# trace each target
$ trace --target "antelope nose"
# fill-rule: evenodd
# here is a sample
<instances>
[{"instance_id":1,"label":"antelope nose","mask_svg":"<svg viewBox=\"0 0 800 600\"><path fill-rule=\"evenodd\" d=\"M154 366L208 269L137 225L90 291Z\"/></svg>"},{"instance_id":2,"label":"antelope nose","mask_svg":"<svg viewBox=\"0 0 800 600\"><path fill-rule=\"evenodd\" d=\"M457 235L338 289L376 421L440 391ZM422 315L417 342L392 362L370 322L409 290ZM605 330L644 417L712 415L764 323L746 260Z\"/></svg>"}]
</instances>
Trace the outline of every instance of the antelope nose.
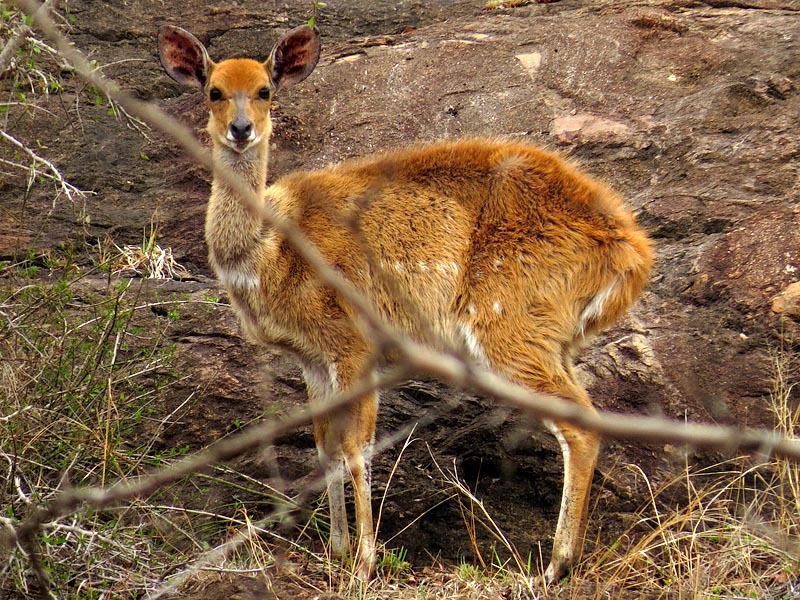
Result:
<instances>
[{"instance_id":1,"label":"antelope nose","mask_svg":"<svg viewBox=\"0 0 800 600\"><path fill-rule=\"evenodd\" d=\"M253 128L252 123L243 117L238 117L230 124L230 135L235 141L240 142L248 141L252 137Z\"/></svg>"}]
</instances>

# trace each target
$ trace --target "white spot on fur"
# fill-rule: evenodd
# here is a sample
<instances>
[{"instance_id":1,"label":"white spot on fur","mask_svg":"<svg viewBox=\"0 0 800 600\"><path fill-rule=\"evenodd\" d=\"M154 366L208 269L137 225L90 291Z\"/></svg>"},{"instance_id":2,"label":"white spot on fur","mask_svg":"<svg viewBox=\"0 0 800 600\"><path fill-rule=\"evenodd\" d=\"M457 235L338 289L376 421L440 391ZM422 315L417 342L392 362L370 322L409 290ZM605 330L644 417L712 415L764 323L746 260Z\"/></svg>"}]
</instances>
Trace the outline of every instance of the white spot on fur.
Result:
<instances>
[{"instance_id":1,"label":"white spot on fur","mask_svg":"<svg viewBox=\"0 0 800 600\"><path fill-rule=\"evenodd\" d=\"M253 290L259 288L260 282L259 276L250 271L244 271L237 269L218 268L217 272L217 276L220 282L227 288L231 288L239 290Z\"/></svg>"},{"instance_id":2,"label":"white spot on fur","mask_svg":"<svg viewBox=\"0 0 800 600\"><path fill-rule=\"evenodd\" d=\"M331 388L333 390L338 390L338 372L336 364L332 363L328 365L328 372Z\"/></svg>"},{"instance_id":3,"label":"white spot on fur","mask_svg":"<svg viewBox=\"0 0 800 600\"><path fill-rule=\"evenodd\" d=\"M605 308L605 304L614 291L618 281L616 277L609 285L598 293L586 306L580 316L578 322L578 331L582 336L588 323L602 316Z\"/></svg>"},{"instance_id":4,"label":"white spot on fur","mask_svg":"<svg viewBox=\"0 0 800 600\"><path fill-rule=\"evenodd\" d=\"M326 368L321 365L311 364L304 364L302 367L304 377L310 400L313 402L325 401L332 396L334 388L333 384L337 376L335 365L330 365Z\"/></svg>"},{"instance_id":5,"label":"white spot on fur","mask_svg":"<svg viewBox=\"0 0 800 600\"><path fill-rule=\"evenodd\" d=\"M498 257L493 261L493 265L495 269L499 269L503 262L503 258L502 257Z\"/></svg>"},{"instance_id":6,"label":"white spot on fur","mask_svg":"<svg viewBox=\"0 0 800 600\"><path fill-rule=\"evenodd\" d=\"M468 311L470 315L475 315L477 311L477 309L475 305L473 304L469 304L468 307Z\"/></svg>"},{"instance_id":7,"label":"white spot on fur","mask_svg":"<svg viewBox=\"0 0 800 600\"><path fill-rule=\"evenodd\" d=\"M418 263L419 270L422 272L428 272L429 268L426 262L422 261Z\"/></svg>"},{"instance_id":8,"label":"white spot on fur","mask_svg":"<svg viewBox=\"0 0 800 600\"><path fill-rule=\"evenodd\" d=\"M461 333L467 349L470 355L485 365L488 361L485 352L471 327L464 323L459 323L459 329Z\"/></svg>"},{"instance_id":9,"label":"white spot on fur","mask_svg":"<svg viewBox=\"0 0 800 600\"><path fill-rule=\"evenodd\" d=\"M394 264L394 268L397 273L401 273L401 274L405 272L405 266L400 262L395 262Z\"/></svg>"},{"instance_id":10,"label":"white spot on fur","mask_svg":"<svg viewBox=\"0 0 800 600\"><path fill-rule=\"evenodd\" d=\"M517 259L519 263L526 266L530 266L534 265L536 261L532 255L527 253L522 252L518 254Z\"/></svg>"},{"instance_id":11,"label":"white spot on fur","mask_svg":"<svg viewBox=\"0 0 800 600\"><path fill-rule=\"evenodd\" d=\"M502 306L500 302L499 301L495 301L493 305L493 309L496 314L501 315L502 315Z\"/></svg>"}]
</instances>

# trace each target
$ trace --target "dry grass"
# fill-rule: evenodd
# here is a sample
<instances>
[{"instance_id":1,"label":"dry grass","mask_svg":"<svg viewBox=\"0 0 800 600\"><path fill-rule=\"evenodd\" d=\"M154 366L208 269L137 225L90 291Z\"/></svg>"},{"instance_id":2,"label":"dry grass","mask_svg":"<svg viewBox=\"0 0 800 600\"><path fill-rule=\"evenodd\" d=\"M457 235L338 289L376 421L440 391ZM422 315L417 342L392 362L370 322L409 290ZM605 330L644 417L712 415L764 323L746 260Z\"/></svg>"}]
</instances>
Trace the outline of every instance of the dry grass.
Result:
<instances>
[{"instance_id":1,"label":"dry grass","mask_svg":"<svg viewBox=\"0 0 800 600\"><path fill-rule=\"evenodd\" d=\"M564 587L565 597L727 598L761 598L792 599L800 596L800 465L782 458L745 456L731 459L701 470L687 464L682 474L654 490L644 473L638 472L650 490L650 501L639 510L627 531L611 546L598 546L585 560L571 581ZM800 411L792 397L792 384L785 378L790 361L786 356L776 360L774 391L770 400L778 431L794 437L800 433Z\"/></svg>"},{"instance_id":2,"label":"dry grass","mask_svg":"<svg viewBox=\"0 0 800 600\"><path fill-rule=\"evenodd\" d=\"M84 513L46 523L37 548L59 598L163 598L176 589L198 589L214 578L249 576L290 585L311 597L325 593L367 600L441 598L799 598L800 466L778 457L736 457L703 470L687 464L679 476L655 486L644 473L628 465L650 490L649 498L614 544L596 543L571 577L549 591L540 588L541 557L525 557L505 535L483 503L461 479L455 466L438 469L446 501L459 504L466 530L474 540L487 531L501 551L484 555L475 542L473 563L409 565L402 549L384 549L378 577L365 588L326 551L327 516L319 510L307 515L300 534L285 535L275 525L317 496L320 486L309 485L302 498L290 498L225 466L109 511ZM136 315L153 313L139 294L144 282L111 277L105 293L93 295L80 288L82 275L52 255L24 260L2 269L6 292L0 297L0 462L5 467L6 485L0 489L0 531L9 531L65 487L97 485L134 478L150 466L165 464L186 449L157 447L156 438L177 419L177 411L166 415L155 409L159 393L174 377L168 333L170 316L158 318L159 327L142 330ZM800 421L789 375L790 358L776 360L772 406L778 431L797 437ZM34 597L37 592L30 575L28 557L20 546L0 547L0 591ZM187 497L187 492L215 486L244 489L266 507L280 507L261 522L252 518L253 503L240 503L209 509ZM44 262L63 267L44 276ZM119 254L105 256L108 266L120 260ZM592 522L603 522L603 515L593 514Z\"/></svg>"},{"instance_id":3,"label":"dry grass","mask_svg":"<svg viewBox=\"0 0 800 600\"><path fill-rule=\"evenodd\" d=\"M149 419L160 390L174 379L168 374L172 351L164 339L169 320L143 334L136 323L138 289L128 281L109 288L106 295L77 291L81 277L50 282L39 278L41 271L25 263L6 268L0 304L0 464L6 466L0 496L3 513L0 523L7 531L68 486L100 485L138 475L152 460L153 442L170 418L148 426L151 436L134 449L127 443L131 432ZM149 543L142 530L143 517L131 506L116 513L82 515L45 524L40 546L44 562L59 590L70 590L71 597L92 598L94 591L135 585L143 576L135 567L121 580L119 567L139 565L143 547ZM26 554L18 547L4 547L0 578L3 591L17 590L22 594L34 594Z\"/></svg>"},{"instance_id":4,"label":"dry grass","mask_svg":"<svg viewBox=\"0 0 800 600\"><path fill-rule=\"evenodd\" d=\"M140 277L154 279L185 279L188 275L187 270L175 260L170 247L163 247L157 243L160 227L158 223L157 215L154 214L148 228L143 232L141 244L135 245L127 244L120 247L110 239L98 244L98 252L100 256L100 262L110 265L111 274L127 277Z\"/></svg>"},{"instance_id":5,"label":"dry grass","mask_svg":"<svg viewBox=\"0 0 800 600\"><path fill-rule=\"evenodd\" d=\"M180 279L185 277L187 271L175 260L170 247L164 248L157 244L143 245L125 245L118 249L120 258L113 268L113 273L117 275L130 276L134 275L147 278L160 279Z\"/></svg>"},{"instance_id":6,"label":"dry grass","mask_svg":"<svg viewBox=\"0 0 800 600\"><path fill-rule=\"evenodd\" d=\"M161 434L180 423L192 396L170 411L164 411L163 397L180 378L175 369L170 330L178 316L177 307L189 302L148 302L146 281L110 276L111 265L120 262L122 255L111 253L94 273L53 255L29 257L16 263L0 265L0 534L0 598L44 597L31 569L30 551L14 538L18 525L69 487L107 486L131 480L188 452L188 447L164 447ZM243 504L235 502L205 510L207 488L217 489L222 498L244 494L256 504L294 506L271 487L222 465L161 489L156 493L101 512L87 510L45 523L37 536L36 550L52 591L47 597L65 599L155 597L165 581L242 528L256 531ZM265 546L253 543L209 569L242 569L245 561L254 574L272 566ZM264 531L271 530L274 520L260 524ZM98 282L106 280L106 287L98 291Z\"/></svg>"},{"instance_id":7,"label":"dry grass","mask_svg":"<svg viewBox=\"0 0 800 600\"><path fill-rule=\"evenodd\" d=\"M326 551L327 516L318 510L306 516L301 533L288 536L274 526L292 511L297 516L295 500L224 466L113 510L85 513L46 524L38 549L59 598L166 598L173 589L195 590L223 577L256 577L302 591L301 598L326 595L367 600L441 598L799 598L800 465L773 457L738 457L701 470L687 464L680 476L655 487L645 474L628 465L650 489L649 498L614 544L596 543L571 577L548 591L540 587L541 557L525 558L508 539L480 499L462 481L455 466L439 469L440 480L447 488L446 501L459 503L465 528L475 540L479 529L490 534L507 559L482 555L476 541L473 563L409 565L401 549L384 549L378 577L365 588ZM67 485L94 485L136 477L146 466L168 463L175 454L157 449L154 439L177 415L158 415L150 409L164 383L155 382L172 368L169 345L164 343L171 319L162 317L162 329L145 333L136 326L137 311L150 306L139 298L135 282L114 279L105 296L75 298L80 278L45 285L25 261L5 268L4 276L17 278L0 300L0 457L7 470L0 529L11 530L36 506L47 502ZM261 522L253 519L245 503L210 510L186 500L186 491L210 486L245 487L270 507L285 506ZM795 437L800 427L800 411L793 402L787 357L777 362L772 403L777 429ZM0 568L1 591L35 597L27 556L19 546L3 546ZM131 434L147 418L149 437ZM310 485L303 505L319 491ZM591 520L602 523L603 515L593 514Z\"/></svg>"},{"instance_id":8,"label":"dry grass","mask_svg":"<svg viewBox=\"0 0 800 600\"><path fill-rule=\"evenodd\" d=\"M536 578L542 566L522 557L480 500L462 481L456 469L440 469L440 477L461 509L465 528L475 540L479 529L489 532L510 560L482 555L475 542L476 563L409 565L401 549L384 549L378 577L365 588L327 552L325 514L312 512L299 536L288 538L273 527L288 513L280 509L267 520L256 521L243 503L207 510L185 496L206 486L244 488L270 506L295 508L294 500L225 466L109 511L87 512L45 523L37 548L57 598L156 598L182 583L186 589L199 589L215 578L247 575L292 584L296 597L316 597L328 593L367 600L441 598L799 598L800 466L774 457L738 457L702 470L688 464L681 475L656 487L643 472L638 474L651 491L648 502L634 515L627 530L612 544L596 543L570 578L549 591L541 589ZM134 479L151 466L165 464L185 449L159 449L155 438L175 421L181 409L164 415L155 408L161 392L174 378L170 345L166 341L171 317L162 318L157 327L139 328L136 314L151 307L138 296L141 284L110 276L108 290L96 296L77 291L81 276L65 268L45 282L36 276L37 259L0 267L4 292L0 292L0 467L5 471L0 483L0 597L37 597L28 554L6 533L68 486L93 486ZM28 193L41 179L53 186L53 206L62 196L79 203L87 194L65 181L55 164L7 132L9 109L23 103L26 110L39 111L34 97L59 92L59 82L47 69L62 59L48 45L28 35L18 37L21 51L0 70L12 80L12 94L0 107L0 173L26 177ZM101 247L102 261L112 273L154 277L181 277L181 269L168 250L156 244L154 226L139 245ZM787 356L776 361L773 406L777 430L797 437L800 415L793 401ZM1 1L0 35L6 39L24 31L21 14ZM487 2L487 9L527 5L530 0ZM108 108L123 119L125 112L112 103ZM87 86L82 93L100 94Z\"/></svg>"}]
</instances>

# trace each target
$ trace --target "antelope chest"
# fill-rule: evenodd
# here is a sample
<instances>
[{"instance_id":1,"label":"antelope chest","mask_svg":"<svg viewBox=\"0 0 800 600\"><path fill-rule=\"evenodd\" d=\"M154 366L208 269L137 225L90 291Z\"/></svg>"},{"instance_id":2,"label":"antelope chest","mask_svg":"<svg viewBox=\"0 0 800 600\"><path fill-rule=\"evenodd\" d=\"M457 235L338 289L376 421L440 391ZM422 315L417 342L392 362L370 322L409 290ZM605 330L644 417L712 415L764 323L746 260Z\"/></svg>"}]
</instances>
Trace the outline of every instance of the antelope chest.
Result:
<instances>
[{"instance_id":1,"label":"antelope chest","mask_svg":"<svg viewBox=\"0 0 800 600\"><path fill-rule=\"evenodd\" d=\"M275 318L265 303L265 298L261 289L262 283L255 269L244 267L235 268L215 266L215 270L217 277L228 293L245 337L254 342L279 344L291 335L288 327L282 326L280 320Z\"/></svg>"}]
</instances>

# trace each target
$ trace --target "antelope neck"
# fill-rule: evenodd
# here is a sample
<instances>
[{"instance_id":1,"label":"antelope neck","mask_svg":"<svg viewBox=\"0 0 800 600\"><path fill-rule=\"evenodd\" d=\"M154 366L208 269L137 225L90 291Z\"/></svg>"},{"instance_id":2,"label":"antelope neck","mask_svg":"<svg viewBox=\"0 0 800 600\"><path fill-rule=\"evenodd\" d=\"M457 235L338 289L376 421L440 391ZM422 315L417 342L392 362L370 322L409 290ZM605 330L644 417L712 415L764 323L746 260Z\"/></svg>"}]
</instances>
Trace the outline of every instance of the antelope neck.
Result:
<instances>
[{"instance_id":1,"label":"antelope neck","mask_svg":"<svg viewBox=\"0 0 800 600\"><path fill-rule=\"evenodd\" d=\"M213 154L215 169L213 185L218 186L219 190L230 196L238 197L239 195L235 189L227 185L219 172L226 168L238 178L240 178L262 199L264 194L258 194L265 190L266 184L268 153L268 140L264 140L243 152L237 152L219 143L214 145ZM246 206L249 204L242 198L242 205Z\"/></svg>"},{"instance_id":2,"label":"antelope neck","mask_svg":"<svg viewBox=\"0 0 800 600\"><path fill-rule=\"evenodd\" d=\"M215 144L213 152L215 168L211 197L208 207L206 219L206 236L212 264L217 272L233 267L249 269L253 267L252 260L258 251L259 243L263 235L263 219L259 209L265 202L268 142L264 141L242 153L237 153L230 149ZM236 189L225 182L221 173L223 169L227 169L230 176L242 181L254 194L258 202L257 207L243 197Z\"/></svg>"}]
</instances>

